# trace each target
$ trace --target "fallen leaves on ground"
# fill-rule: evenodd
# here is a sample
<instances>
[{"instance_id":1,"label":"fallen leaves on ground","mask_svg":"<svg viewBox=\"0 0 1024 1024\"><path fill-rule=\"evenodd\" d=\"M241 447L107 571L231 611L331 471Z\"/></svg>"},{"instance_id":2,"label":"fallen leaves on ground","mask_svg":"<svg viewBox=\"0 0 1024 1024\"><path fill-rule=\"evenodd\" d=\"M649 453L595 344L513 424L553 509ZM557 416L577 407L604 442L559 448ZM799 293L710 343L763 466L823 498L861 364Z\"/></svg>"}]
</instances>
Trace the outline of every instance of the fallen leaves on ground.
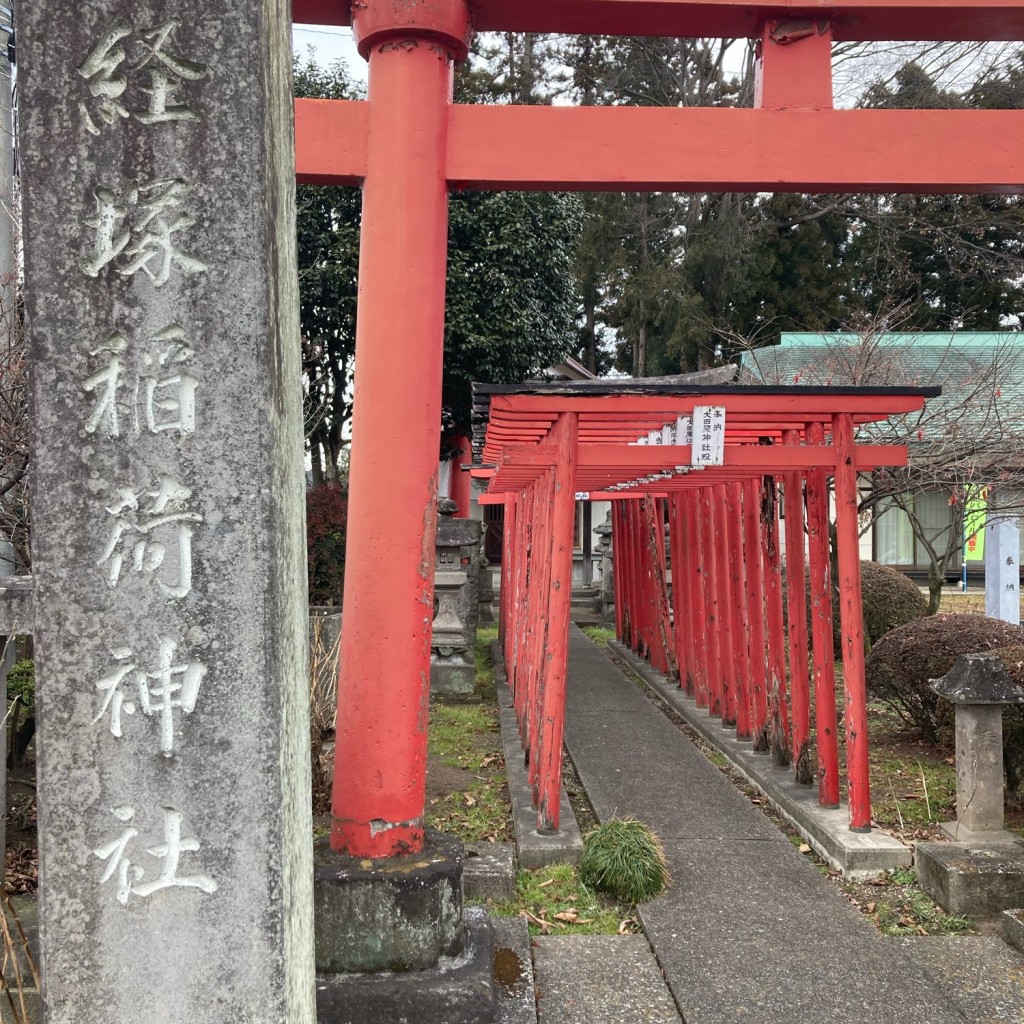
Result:
<instances>
[{"instance_id":1,"label":"fallen leaves on ground","mask_svg":"<svg viewBox=\"0 0 1024 1024\"><path fill-rule=\"evenodd\" d=\"M6 854L6 890L8 894L32 894L36 892L38 887L38 861L37 850L24 848L22 849L7 849Z\"/></svg>"}]
</instances>

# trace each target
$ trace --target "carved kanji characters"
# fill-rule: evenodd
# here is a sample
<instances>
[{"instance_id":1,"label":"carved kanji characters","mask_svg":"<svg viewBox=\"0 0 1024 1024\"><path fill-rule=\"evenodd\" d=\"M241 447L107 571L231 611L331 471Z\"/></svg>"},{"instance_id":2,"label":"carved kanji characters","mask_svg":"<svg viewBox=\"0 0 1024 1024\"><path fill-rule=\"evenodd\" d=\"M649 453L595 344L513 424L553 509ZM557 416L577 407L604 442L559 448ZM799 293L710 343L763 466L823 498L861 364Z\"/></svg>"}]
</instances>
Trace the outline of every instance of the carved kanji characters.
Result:
<instances>
[{"instance_id":1,"label":"carved kanji characters","mask_svg":"<svg viewBox=\"0 0 1024 1024\"><path fill-rule=\"evenodd\" d=\"M151 433L174 432L187 436L195 431L197 379L184 368L195 354L180 326L173 323L151 337L139 357L142 370L128 370L129 341L118 331L112 332L90 355L104 359L103 365L82 383L83 390L96 395L96 403L85 424L85 431L90 434L99 433L111 438L121 437L121 411L129 407L120 394L130 384L130 409L133 432L137 435L146 430Z\"/></svg>"},{"instance_id":2,"label":"carved kanji characters","mask_svg":"<svg viewBox=\"0 0 1024 1024\"><path fill-rule=\"evenodd\" d=\"M77 70L79 75L87 81L90 99L80 102L79 107L86 129L93 135L100 135L103 129L132 116L140 123L150 125L171 122L194 122L202 119L193 107L176 95L184 83L199 81L207 75L207 66L183 57L171 50L172 36L181 26L181 21L171 20L136 34L132 25L124 19L117 19L103 35ZM147 98L145 108L129 109L126 95L133 84ZM142 59L130 67L125 43L134 36L134 50L144 49Z\"/></svg>"},{"instance_id":3,"label":"carved kanji characters","mask_svg":"<svg viewBox=\"0 0 1024 1024\"><path fill-rule=\"evenodd\" d=\"M116 194L110 189L104 186L98 186L92 191L96 202L96 213L92 216L84 219L85 226L95 229L91 255L79 261L80 268L90 277L97 277L104 268L120 256L131 240L131 232L124 229L123 223L128 212L126 206L118 202Z\"/></svg>"},{"instance_id":4,"label":"carved kanji characters","mask_svg":"<svg viewBox=\"0 0 1024 1024\"><path fill-rule=\"evenodd\" d=\"M174 31L180 27L180 22L172 20L140 34L150 53L137 67L137 71L149 67L150 86L141 90L149 96L148 109L136 115L137 119L144 124L151 124L175 121L199 121L200 117L188 104L175 100L174 95L180 87L181 81L197 81L206 76L207 66L186 59L170 52L165 48Z\"/></svg>"},{"instance_id":5,"label":"carved kanji characters","mask_svg":"<svg viewBox=\"0 0 1024 1024\"><path fill-rule=\"evenodd\" d=\"M195 219L181 208L183 199L191 189L188 183L180 178L160 179L138 187L130 193L129 200L143 214L134 226L134 242L126 253L127 265L118 269L121 275L130 276L142 270L157 287L164 285L170 278L172 266L176 265L188 275L208 271L207 265L181 249L174 235L195 225Z\"/></svg>"},{"instance_id":6,"label":"carved kanji characters","mask_svg":"<svg viewBox=\"0 0 1024 1024\"><path fill-rule=\"evenodd\" d=\"M195 888L210 895L218 890L218 883L207 874L183 875L178 874L182 854L198 852L202 846L196 837L182 838L183 814L172 807L164 807L163 842L145 850L146 854L162 862L159 875L151 881L143 882L147 870L130 859L130 848L140 833L134 823L136 810L128 805L112 809L113 816L125 826L116 838L93 849L93 855L107 863L99 883L105 884L117 874L118 881L116 899L123 905L127 905L132 895L145 899L161 890L171 888Z\"/></svg>"},{"instance_id":7,"label":"carved kanji characters","mask_svg":"<svg viewBox=\"0 0 1024 1024\"><path fill-rule=\"evenodd\" d=\"M160 733L160 753L167 757L174 755L176 712L189 716L195 709L202 682L208 672L203 662L176 660L178 644L169 638L160 636L157 662L150 670L140 667L132 649L126 646L116 647L111 653L113 658L120 663L116 669L95 683L95 687L103 696L100 708L93 720L94 725L109 715L109 728L112 735L119 739L123 737L124 715L133 715L140 709L145 716L159 719Z\"/></svg>"},{"instance_id":8,"label":"carved kanji characters","mask_svg":"<svg viewBox=\"0 0 1024 1024\"><path fill-rule=\"evenodd\" d=\"M78 69L79 75L88 81L89 91L94 100L95 114L104 125L113 125L119 118L125 119L130 116L121 99L128 86L128 78L118 70L127 59L125 50L121 43L132 34L132 26L122 19L117 19L105 33ZM90 110L90 105L83 101L78 105L87 129L92 135L99 135L101 130Z\"/></svg>"},{"instance_id":9,"label":"carved kanji characters","mask_svg":"<svg viewBox=\"0 0 1024 1024\"><path fill-rule=\"evenodd\" d=\"M120 581L126 550L131 551L131 564L135 571L156 574L164 565L169 544L177 548L177 572L167 580L156 576L157 586L170 598L184 598L192 589L192 564L191 541L194 525L203 522L202 515L183 507L193 492L165 474L160 476L158 490L150 491L120 488L116 501L105 509L114 519L114 525L96 565L108 564L107 583L113 589ZM143 497L152 499L147 508Z\"/></svg>"}]
</instances>

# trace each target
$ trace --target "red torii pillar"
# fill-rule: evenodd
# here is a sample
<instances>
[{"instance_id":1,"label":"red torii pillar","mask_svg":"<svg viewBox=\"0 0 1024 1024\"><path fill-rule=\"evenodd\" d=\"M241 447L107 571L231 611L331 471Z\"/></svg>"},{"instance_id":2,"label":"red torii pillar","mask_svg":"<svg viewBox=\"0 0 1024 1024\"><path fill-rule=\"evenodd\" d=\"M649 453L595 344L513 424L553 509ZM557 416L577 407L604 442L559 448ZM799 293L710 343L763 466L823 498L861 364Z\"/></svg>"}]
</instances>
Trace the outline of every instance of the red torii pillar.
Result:
<instances>
[{"instance_id":1,"label":"red torii pillar","mask_svg":"<svg viewBox=\"0 0 1024 1024\"><path fill-rule=\"evenodd\" d=\"M369 120L360 253L353 426L345 592L339 687L339 738L333 788L331 846L337 852L366 858L419 852L423 844L433 582L445 300L448 197L446 150L452 87L452 60L466 57L471 30L466 0L436 0L403 10L397 5L352 6L352 24L361 54L369 60ZM381 578L381 556L389 559L389 586ZM387 453L387 472L381 470L381 453Z\"/></svg>"}]
</instances>

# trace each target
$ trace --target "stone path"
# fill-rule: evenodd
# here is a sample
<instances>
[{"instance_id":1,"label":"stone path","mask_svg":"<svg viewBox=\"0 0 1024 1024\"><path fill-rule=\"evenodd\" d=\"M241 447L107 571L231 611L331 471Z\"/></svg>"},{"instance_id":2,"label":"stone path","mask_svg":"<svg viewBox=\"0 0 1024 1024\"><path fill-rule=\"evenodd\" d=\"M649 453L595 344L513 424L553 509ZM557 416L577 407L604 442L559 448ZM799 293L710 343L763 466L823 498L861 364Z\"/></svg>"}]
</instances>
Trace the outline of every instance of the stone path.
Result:
<instances>
[{"instance_id":1,"label":"stone path","mask_svg":"<svg viewBox=\"0 0 1024 1024\"><path fill-rule=\"evenodd\" d=\"M533 958L538 997L538 1024L681 1024L679 1014L661 976L646 939L641 935L622 936L547 936L534 939Z\"/></svg>"},{"instance_id":2,"label":"stone path","mask_svg":"<svg viewBox=\"0 0 1024 1024\"><path fill-rule=\"evenodd\" d=\"M610 660L575 627L571 631L566 744L599 818L632 814L652 825L664 841L674 882L667 894L640 908L641 921L686 1024L774 1024L783 1019L808 1024L977 1024L1024 1020L1024 979L1006 968L1016 955L1001 943L920 947L881 936L793 846L686 738ZM999 985L956 986L953 975L935 964L943 949L963 969L967 948L972 972L1000 971Z\"/></svg>"}]
</instances>

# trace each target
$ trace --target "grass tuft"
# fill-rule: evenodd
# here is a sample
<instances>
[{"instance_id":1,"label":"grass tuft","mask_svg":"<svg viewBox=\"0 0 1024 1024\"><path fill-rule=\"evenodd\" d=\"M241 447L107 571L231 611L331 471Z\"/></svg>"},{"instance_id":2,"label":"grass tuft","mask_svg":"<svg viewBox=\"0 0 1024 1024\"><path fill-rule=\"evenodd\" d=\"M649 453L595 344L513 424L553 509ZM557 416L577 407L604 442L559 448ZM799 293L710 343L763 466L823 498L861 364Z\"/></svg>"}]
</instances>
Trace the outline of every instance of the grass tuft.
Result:
<instances>
[{"instance_id":1,"label":"grass tuft","mask_svg":"<svg viewBox=\"0 0 1024 1024\"><path fill-rule=\"evenodd\" d=\"M607 647L608 643L616 638L615 630L592 625L586 625L581 628L585 635L599 646Z\"/></svg>"},{"instance_id":2,"label":"grass tuft","mask_svg":"<svg viewBox=\"0 0 1024 1024\"><path fill-rule=\"evenodd\" d=\"M622 819L614 818L591 830L585 837L580 872L583 881L594 888L611 894L627 903L638 904L652 899L668 886L670 879L663 848L658 838L648 826L633 818Z\"/></svg>"}]
</instances>

